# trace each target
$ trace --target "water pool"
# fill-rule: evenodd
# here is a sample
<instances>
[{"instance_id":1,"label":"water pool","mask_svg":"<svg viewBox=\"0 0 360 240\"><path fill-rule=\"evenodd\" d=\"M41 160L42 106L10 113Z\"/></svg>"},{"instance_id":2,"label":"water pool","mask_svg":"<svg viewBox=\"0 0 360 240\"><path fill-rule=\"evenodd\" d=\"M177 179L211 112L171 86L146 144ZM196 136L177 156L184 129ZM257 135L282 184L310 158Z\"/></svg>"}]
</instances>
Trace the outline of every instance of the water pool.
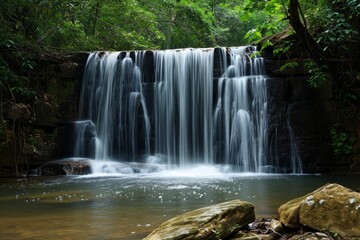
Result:
<instances>
[{"instance_id":1,"label":"water pool","mask_svg":"<svg viewBox=\"0 0 360 240\"><path fill-rule=\"evenodd\" d=\"M204 167L202 174L194 176L191 172L180 172L145 174L99 176L30 177L26 178L0 178L0 239L125 239L130 240L143 238L165 220L187 211L217 203L234 199L240 199L254 203L257 218L264 217L276 216L278 207L290 199L301 196L329 182L335 182L356 190L360 187L360 176L285 175L225 174L208 172Z\"/></svg>"}]
</instances>

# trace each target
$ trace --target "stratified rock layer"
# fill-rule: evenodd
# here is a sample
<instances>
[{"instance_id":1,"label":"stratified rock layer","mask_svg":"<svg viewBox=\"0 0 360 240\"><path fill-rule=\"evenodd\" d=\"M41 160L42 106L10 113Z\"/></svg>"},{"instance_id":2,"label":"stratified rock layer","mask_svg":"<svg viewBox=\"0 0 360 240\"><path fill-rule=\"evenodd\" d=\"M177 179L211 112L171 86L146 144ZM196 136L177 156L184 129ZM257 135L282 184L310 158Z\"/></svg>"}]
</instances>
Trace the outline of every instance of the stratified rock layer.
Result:
<instances>
[{"instance_id":1,"label":"stratified rock layer","mask_svg":"<svg viewBox=\"0 0 360 240\"><path fill-rule=\"evenodd\" d=\"M202 208L189 212L183 214L173 218L163 223L148 236L144 240L186 240L209 239L207 240L216 239L222 239L228 236L236 230L254 221L255 217L253 204L239 200L235 200L226 202Z\"/></svg>"},{"instance_id":2,"label":"stratified rock layer","mask_svg":"<svg viewBox=\"0 0 360 240\"><path fill-rule=\"evenodd\" d=\"M303 225L321 231L329 231L337 233L342 236L351 237L360 237L360 193L353 191L338 184L328 184L311 193L299 198L290 201L282 205L279 209L280 221L286 226L292 228L297 228Z\"/></svg>"}]
</instances>

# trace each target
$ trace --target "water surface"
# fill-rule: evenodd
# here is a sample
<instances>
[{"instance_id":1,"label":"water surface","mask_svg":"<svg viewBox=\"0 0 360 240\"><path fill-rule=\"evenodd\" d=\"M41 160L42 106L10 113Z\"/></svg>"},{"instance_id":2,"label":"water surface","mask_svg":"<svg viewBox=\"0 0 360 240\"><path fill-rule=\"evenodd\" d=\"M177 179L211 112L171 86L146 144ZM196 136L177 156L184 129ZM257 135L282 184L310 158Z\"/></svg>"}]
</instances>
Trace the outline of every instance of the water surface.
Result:
<instances>
[{"instance_id":1,"label":"water surface","mask_svg":"<svg viewBox=\"0 0 360 240\"><path fill-rule=\"evenodd\" d=\"M196 177L191 171L180 172L103 176L92 176L80 177L72 176L56 177L0 178L0 239L137 239L141 239L158 226L162 222L184 212L213 204L235 199L241 199L255 204L257 218L272 216L276 216L277 208L283 203L293 198L301 196L329 182L336 182L353 189L359 189L360 176L284 175L225 174L213 172L206 168L202 168Z\"/></svg>"}]
</instances>

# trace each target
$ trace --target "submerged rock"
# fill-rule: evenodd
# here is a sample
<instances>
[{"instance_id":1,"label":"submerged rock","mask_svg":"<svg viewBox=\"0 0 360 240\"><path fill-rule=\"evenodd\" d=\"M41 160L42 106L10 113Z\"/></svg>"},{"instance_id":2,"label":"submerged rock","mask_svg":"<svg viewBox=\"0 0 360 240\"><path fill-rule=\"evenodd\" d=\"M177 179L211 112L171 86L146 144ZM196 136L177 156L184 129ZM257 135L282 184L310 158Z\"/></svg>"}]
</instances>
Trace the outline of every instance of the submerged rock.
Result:
<instances>
[{"instance_id":1,"label":"submerged rock","mask_svg":"<svg viewBox=\"0 0 360 240\"><path fill-rule=\"evenodd\" d=\"M163 223L149 235L144 240L190 240L205 239L209 240L214 239L223 239L242 227L246 226L255 219L254 208L253 204L239 200L235 200L226 202L202 208L189 212L183 214L173 218Z\"/></svg>"},{"instance_id":2,"label":"submerged rock","mask_svg":"<svg viewBox=\"0 0 360 240\"><path fill-rule=\"evenodd\" d=\"M338 184L328 184L311 193L302 197L290 201L284 204L278 209L280 217L280 221L286 226L290 228L298 228L302 225L321 231L328 231L333 232L345 237L360 237L360 193L353 191Z\"/></svg>"}]
</instances>

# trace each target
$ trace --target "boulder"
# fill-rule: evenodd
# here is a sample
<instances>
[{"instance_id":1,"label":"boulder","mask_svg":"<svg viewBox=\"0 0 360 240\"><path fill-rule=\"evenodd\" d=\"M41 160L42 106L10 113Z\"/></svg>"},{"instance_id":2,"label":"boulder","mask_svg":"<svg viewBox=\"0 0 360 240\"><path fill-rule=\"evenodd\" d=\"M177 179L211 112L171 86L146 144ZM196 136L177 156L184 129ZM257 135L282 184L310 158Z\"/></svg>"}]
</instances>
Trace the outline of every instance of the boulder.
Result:
<instances>
[{"instance_id":1,"label":"boulder","mask_svg":"<svg viewBox=\"0 0 360 240\"><path fill-rule=\"evenodd\" d=\"M190 240L205 239L209 240L214 239L223 239L242 227L246 226L255 219L254 208L253 204L239 200L230 201L198 209L175 217L163 223L149 235L144 240Z\"/></svg>"},{"instance_id":2,"label":"boulder","mask_svg":"<svg viewBox=\"0 0 360 240\"><path fill-rule=\"evenodd\" d=\"M40 167L37 172L41 175L45 176L66 175L81 175L90 174L92 170L91 168L91 164L89 160L83 159L76 160L70 159L66 159L62 160L50 161Z\"/></svg>"},{"instance_id":3,"label":"boulder","mask_svg":"<svg viewBox=\"0 0 360 240\"><path fill-rule=\"evenodd\" d=\"M360 193L353 191L338 184L328 184L311 193L299 198L290 201L284 204L278 209L280 217L280 221L286 226L290 228L298 228L302 225L321 231L326 231L333 232L345 237L360 237Z\"/></svg>"},{"instance_id":4,"label":"boulder","mask_svg":"<svg viewBox=\"0 0 360 240\"><path fill-rule=\"evenodd\" d=\"M284 228L283 230L283 226L281 222L275 219L273 219L270 221L269 228L278 233L279 233L283 232Z\"/></svg>"}]
</instances>

